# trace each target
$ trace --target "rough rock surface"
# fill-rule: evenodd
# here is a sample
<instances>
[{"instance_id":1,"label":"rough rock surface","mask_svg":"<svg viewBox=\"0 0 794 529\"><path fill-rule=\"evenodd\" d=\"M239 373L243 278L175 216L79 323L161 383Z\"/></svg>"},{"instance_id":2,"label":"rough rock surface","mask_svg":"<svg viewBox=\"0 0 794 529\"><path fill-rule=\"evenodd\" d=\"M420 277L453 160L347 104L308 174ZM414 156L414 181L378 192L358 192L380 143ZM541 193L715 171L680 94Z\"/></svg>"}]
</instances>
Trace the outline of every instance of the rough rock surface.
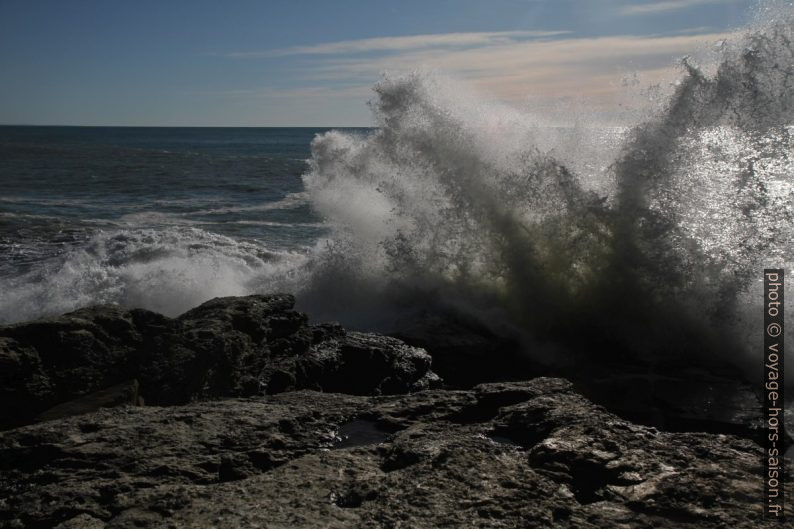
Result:
<instances>
[{"instance_id":1,"label":"rough rock surface","mask_svg":"<svg viewBox=\"0 0 794 529\"><path fill-rule=\"evenodd\" d=\"M82 309L56 318L0 327L0 429L27 423L49 408L134 379L139 383L139 394L147 404L164 405L182 404L198 399L269 394L298 389L337 391L354 394L391 394L424 389L436 385L440 380L430 369L431 358L426 352L395 339L373 334L348 332L336 324L308 325L306 315L293 310L294 300L289 294L214 299L174 319L141 309L125 310L111 305Z\"/></svg>"},{"instance_id":2,"label":"rough rock surface","mask_svg":"<svg viewBox=\"0 0 794 529\"><path fill-rule=\"evenodd\" d=\"M402 396L355 396L305 391L166 407L124 407L27 426L0 433L0 527L168 527L359 528L672 527L780 527L761 520L761 448L747 440L727 435L667 433L623 421L580 396L562 379L540 378L527 382L485 384L468 391L429 390Z\"/></svg>"},{"instance_id":3,"label":"rough rock surface","mask_svg":"<svg viewBox=\"0 0 794 529\"><path fill-rule=\"evenodd\" d=\"M57 405L34 417L36 422L63 418L92 412L104 408L128 405L135 406L144 405L144 401L139 395L139 385L136 379L91 393Z\"/></svg>"},{"instance_id":4,"label":"rough rock surface","mask_svg":"<svg viewBox=\"0 0 794 529\"><path fill-rule=\"evenodd\" d=\"M401 320L392 334L411 345L423 348L432 356L434 370L448 386L466 390L480 383L509 380L524 380L540 376L563 377L573 382L577 390L591 400L629 420L671 431L698 431L734 434L756 439L763 424L761 394L756 380L748 379L748 369L741 369L722 356L706 353L702 356L673 352L648 358L613 346L583 341L573 348L564 346L564 342L553 343L553 355L540 353L528 355L514 329L502 328L497 334L477 320L442 306L436 306ZM794 422L789 429L794 432Z\"/></svg>"}]
</instances>

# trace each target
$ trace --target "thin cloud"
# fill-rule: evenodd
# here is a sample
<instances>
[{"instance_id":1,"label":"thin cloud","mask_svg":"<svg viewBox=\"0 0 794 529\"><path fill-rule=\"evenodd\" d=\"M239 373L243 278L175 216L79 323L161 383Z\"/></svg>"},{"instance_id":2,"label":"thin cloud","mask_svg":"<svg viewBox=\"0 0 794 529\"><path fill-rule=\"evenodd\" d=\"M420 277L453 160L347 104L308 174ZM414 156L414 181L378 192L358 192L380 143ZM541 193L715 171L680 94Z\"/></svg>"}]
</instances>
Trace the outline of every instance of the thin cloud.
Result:
<instances>
[{"instance_id":1,"label":"thin cloud","mask_svg":"<svg viewBox=\"0 0 794 529\"><path fill-rule=\"evenodd\" d=\"M349 99L366 100L371 94L371 86L359 84L346 86L308 86L289 88L264 87L244 89L212 90L208 91L194 90L183 91L182 94L187 96L233 98L242 99L308 99L313 98L326 100L331 99Z\"/></svg>"},{"instance_id":2,"label":"thin cloud","mask_svg":"<svg viewBox=\"0 0 794 529\"><path fill-rule=\"evenodd\" d=\"M693 28L684 34L660 35L621 35L590 37L523 40L493 39L486 44L452 47L406 47L399 50L390 49L363 55L349 53L321 54L308 58L309 63L301 65L302 74L292 80L293 88L260 88L249 93L232 92L227 95L243 98L261 99L295 108L311 104L317 109L330 100L364 110L364 102L372 97L371 86L383 72L398 74L421 70L434 70L461 80L482 92L502 101L523 105L531 101L534 108L541 107L553 108L562 100L585 100L608 113L626 92L622 85L622 78L638 76L640 85L659 84L665 86L675 79L677 59L685 55L701 55L707 66L714 49L712 43L733 38L739 33L717 32L690 34L701 28Z\"/></svg>"},{"instance_id":3,"label":"thin cloud","mask_svg":"<svg viewBox=\"0 0 794 529\"><path fill-rule=\"evenodd\" d=\"M363 53L376 51L381 52L414 50L436 48L456 48L472 46L482 46L564 35L567 31L538 31L471 32L463 33L432 34L394 37L384 37L334 42L307 46L300 46L271 50L248 52L233 52L220 55L233 58L255 58L278 57L300 55L326 55Z\"/></svg>"},{"instance_id":4,"label":"thin cloud","mask_svg":"<svg viewBox=\"0 0 794 529\"><path fill-rule=\"evenodd\" d=\"M639 36L619 36L523 42L455 50L415 50L391 56L359 59L347 57L321 60L308 76L306 80L323 81L359 79L366 83L383 71L398 72L410 71L418 67L440 70L475 82L490 85L498 95L513 96L522 92L526 94L544 92L551 95L561 90L573 93L602 89L603 80L620 72L652 70L673 67L676 58L694 51L703 46L704 42L712 42L732 37L732 33L709 33L711 34L649 37Z\"/></svg>"},{"instance_id":5,"label":"thin cloud","mask_svg":"<svg viewBox=\"0 0 794 529\"><path fill-rule=\"evenodd\" d=\"M725 3L725 0L665 0L641 4L628 5L619 9L618 14L624 16L643 15L647 15L677 11L682 10L701 5L720 3Z\"/></svg>"}]
</instances>

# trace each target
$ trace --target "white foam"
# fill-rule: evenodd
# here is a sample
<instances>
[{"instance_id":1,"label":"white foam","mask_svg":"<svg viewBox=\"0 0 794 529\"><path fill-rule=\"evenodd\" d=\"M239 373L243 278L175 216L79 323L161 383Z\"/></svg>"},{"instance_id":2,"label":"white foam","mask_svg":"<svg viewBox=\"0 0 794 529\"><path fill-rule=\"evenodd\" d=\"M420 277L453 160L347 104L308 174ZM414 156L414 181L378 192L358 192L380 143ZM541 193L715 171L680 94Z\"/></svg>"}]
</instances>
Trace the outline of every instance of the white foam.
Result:
<instances>
[{"instance_id":1,"label":"white foam","mask_svg":"<svg viewBox=\"0 0 794 529\"><path fill-rule=\"evenodd\" d=\"M170 227L162 229L123 229L98 233L86 244L48 262L21 276L0 278L0 321L7 323L56 314L97 303L113 303L128 307L141 307L173 316L216 296L242 295L276 288L274 283L287 277L305 261L307 252L273 252L258 244L240 241L194 228Z\"/></svg>"}]
</instances>

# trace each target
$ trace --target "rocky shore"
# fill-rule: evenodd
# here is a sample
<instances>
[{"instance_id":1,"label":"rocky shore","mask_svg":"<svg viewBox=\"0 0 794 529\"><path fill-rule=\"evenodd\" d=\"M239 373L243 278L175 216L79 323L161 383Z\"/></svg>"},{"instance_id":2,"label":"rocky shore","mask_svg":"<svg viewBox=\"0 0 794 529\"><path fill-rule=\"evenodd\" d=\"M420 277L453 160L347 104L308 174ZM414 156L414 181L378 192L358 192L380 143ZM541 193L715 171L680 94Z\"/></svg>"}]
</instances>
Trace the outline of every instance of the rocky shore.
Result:
<instances>
[{"instance_id":1,"label":"rocky shore","mask_svg":"<svg viewBox=\"0 0 794 529\"><path fill-rule=\"evenodd\" d=\"M114 386L131 397L126 402L160 406L183 405L198 400L259 395L304 389L360 395L405 393L438 386L441 380L430 370L431 358L424 350L409 346L396 339L374 334L350 332L335 324L309 325L305 315L293 310L294 300L289 294L214 299L174 319L144 309L124 310L114 306L95 306L52 319L0 327L0 409L4 410L0 424L4 428L37 421L43 412L48 419L70 413L63 404L79 398L83 408L93 400L107 398L100 392Z\"/></svg>"},{"instance_id":2,"label":"rocky shore","mask_svg":"<svg viewBox=\"0 0 794 529\"><path fill-rule=\"evenodd\" d=\"M670 432L628 421L581 395L598 396L598 384L584 385L549 376L474 384L453 384L442 380L456 347L422 349L391 337L348 331L334 324L310 324L288 295L214 299L174 319L143 310L96 306L55 318L0 328L0 528L241 527L284 528L346 527L378 528L491 527L779 527L761 520L763 450L748 436L698 431ZM733 425L704 418L705 431ZM698 414L698 403L679 413ZM432 370L438 358L442 377Z\"/></svg>"}]
</instances>

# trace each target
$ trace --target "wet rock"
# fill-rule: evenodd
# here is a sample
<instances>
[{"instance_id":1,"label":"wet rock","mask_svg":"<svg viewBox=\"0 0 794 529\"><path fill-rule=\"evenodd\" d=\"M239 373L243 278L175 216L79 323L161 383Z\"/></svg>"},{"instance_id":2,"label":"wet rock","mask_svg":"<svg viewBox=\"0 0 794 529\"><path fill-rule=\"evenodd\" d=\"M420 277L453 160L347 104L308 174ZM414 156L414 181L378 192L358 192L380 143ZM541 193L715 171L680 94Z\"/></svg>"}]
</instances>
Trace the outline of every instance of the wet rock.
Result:
<instances>
[{"instance_id":1,"label":"wet rock","mask_svg":"<svg viewBox=\"0 0 794 529\"><path fill-rule=\"evenodd\" d=\"M441 381L430 369L431 356L396 339L370 334L347 332L336 324L310 325L305 315L293 310L294 300L289 294L214 299L174 319L141 309L126 310L113 306L88 307L56 318L0 327L0 427L5 428L55 416L41 413L68 401L87 403L102 391L134 378L139 382L139 393L148 405L177 405L195 400L267 394L302 389L367 394L391 394L437 387Z\"/></svg>"},{"instance_id":2,"label":"wet rock","mask_svg":"<svg viewBox=\"0 0 794 529\"><path fill-rule=\"evenodd\" d=\"M539 378L526 382L484 384L470 390L429 390L406 395L361 396L303 391L164 407L121 407L0 432L0 527L207 527L447 527L476 528L550 527L591 528L616 527L779 527L761 520L761 448L748 440L728 435L669 433L623 420L584 398L564 379ZM344 435L366 433L366 442L344 443ZM497 442L492 438L495 431L517 442Z\"/></svg>"}]
</instances>

